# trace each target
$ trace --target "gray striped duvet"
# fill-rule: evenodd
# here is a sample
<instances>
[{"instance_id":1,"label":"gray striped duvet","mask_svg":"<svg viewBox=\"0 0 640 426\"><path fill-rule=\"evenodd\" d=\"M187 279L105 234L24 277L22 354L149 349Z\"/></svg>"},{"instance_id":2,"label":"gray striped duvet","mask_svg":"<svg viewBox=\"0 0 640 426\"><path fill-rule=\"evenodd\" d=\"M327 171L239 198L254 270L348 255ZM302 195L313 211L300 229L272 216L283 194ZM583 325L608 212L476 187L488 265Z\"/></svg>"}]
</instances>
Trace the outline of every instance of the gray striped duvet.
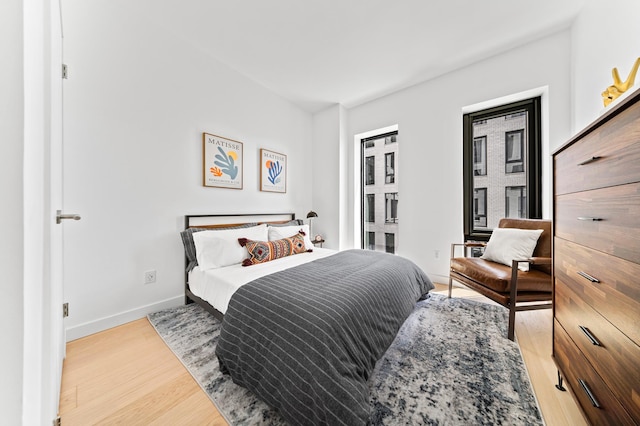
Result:
<instances>
[{"instance_id":1,"label":"gray striped duvet","mask_svg":"<svg viewBox=\"0 0 640 426\"><path fill-rule=\"evenodd\" d=\"M409 260L389 254L362 250L350 250L260 278L241 287L232 297L224 319L216 351L222 371L230 374L234 382L250 390L266 403L279 410L283 418L293 425L360 425L367 423L369 402L367 381L377 361L390 345L400 327L413 309L416 302L434 286L422 270Z\"/></svg>"}]
</instances>

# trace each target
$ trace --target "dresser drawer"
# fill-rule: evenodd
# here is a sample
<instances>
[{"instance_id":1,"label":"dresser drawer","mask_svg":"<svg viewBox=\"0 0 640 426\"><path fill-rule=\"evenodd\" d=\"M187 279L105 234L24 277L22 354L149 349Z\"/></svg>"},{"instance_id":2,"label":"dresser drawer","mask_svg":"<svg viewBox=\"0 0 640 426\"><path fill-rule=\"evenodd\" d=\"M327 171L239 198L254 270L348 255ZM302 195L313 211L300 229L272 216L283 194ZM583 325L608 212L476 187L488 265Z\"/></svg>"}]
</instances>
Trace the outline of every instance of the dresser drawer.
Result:
<instances>
[{"instance_id":1,"label":"dresser drawer","mask_svg":"<svg viewBox=\"0 0 640 426\"><path fill-rule=\"evenodd\" d=\"M554 219L555 236L640 264L640 183L635 183L613 187L556 196L554 208L555 212Z\"/></svg>"},{"instance_id":2,"label":"dresser drawer","mask_svg":"<svg viewBox=\"0 0 640 426\"><path fill-rule=\"evenodd\" d=\"M554 238L554 252L555 278L570 287L579 297L596 310L634 342L640 344L640 265L557 238Z\"/></svg>"},{"instance_id":3,"label":"dresser drawer","mask_svg":"<svg viewBox=\"0 0 640 426\"><path fill-rule=\"evenodd\" d=\"M555 183L555 194L562 194L640 181L640 102L619 114L615 123L609 122L592 131L554 156Z\"/></svg>"},{"instance_id":4,"label":"dresser drawer","mask_svg":"<svg viewBox=\"0 0 640 426\"><path fill-rule=\"evenodd\" d=\"M598 375L592 368L579 350L565 332L560 323L554 320L554 359L565 380L585 413L593 425L633 425L637 424L616 398ZM590 392L593 399L589 397Z\"/></svg>"},{"instance_id":5,"label":"dresser drawer","mask_svg":"<svg viewBox=\"0 0 640 426\"><path fill-rule=\"evenodd\" d=\"M640 370L637 365L640 360L640 348L587 304L575 293L560 281L556 280L555 295L555 317L562 325L564 329L606 384L610 387L617 398L627 409L631 415L640 419L640 405L637 400L640 393Z\"/></svg>"}]
</instances>

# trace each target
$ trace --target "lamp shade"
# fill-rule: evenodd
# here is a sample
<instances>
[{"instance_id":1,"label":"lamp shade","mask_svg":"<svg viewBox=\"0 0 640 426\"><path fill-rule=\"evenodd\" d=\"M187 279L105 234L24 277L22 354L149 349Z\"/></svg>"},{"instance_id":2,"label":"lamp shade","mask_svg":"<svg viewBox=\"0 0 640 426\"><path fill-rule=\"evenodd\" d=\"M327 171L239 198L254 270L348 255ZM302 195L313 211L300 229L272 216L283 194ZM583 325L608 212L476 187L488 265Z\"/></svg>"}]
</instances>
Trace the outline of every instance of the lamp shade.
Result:
<instances>
[{"instance_id":1,"label":"lamp shade","mask_svg":"<svg viewBox=\"0 0 640 426\"><path fill-rule=\"evenodd\" d=\"M310 211L307 215L307 216L305 217L310 218L318 217L317 213L313 211Z\"/></svg>"}]
</instances>

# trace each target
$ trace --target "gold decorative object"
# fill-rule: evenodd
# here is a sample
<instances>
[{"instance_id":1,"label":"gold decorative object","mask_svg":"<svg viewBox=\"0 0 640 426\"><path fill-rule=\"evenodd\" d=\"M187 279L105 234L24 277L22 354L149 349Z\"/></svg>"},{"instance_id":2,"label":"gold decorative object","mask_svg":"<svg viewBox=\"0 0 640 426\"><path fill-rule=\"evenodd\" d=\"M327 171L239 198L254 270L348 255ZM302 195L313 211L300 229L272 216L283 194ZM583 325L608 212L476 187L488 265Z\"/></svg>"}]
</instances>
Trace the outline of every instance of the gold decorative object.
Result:
<instances>
[{"instance_id":1,"label":"gold decorative object","mask_svg":"<svg viewBox=\"0 0 640 426\"><path fill-rule=\"evenodd\" d=\"M635 62L633 67L626 81L624 82L621 81L617 68L612 68L612 73L614 84L608 87L602 94L603 102L605 107L609 105L613 101L626 91L632 86L633 86L636 74L640 66L640 57Z\"/></svg>"}]
</instances>

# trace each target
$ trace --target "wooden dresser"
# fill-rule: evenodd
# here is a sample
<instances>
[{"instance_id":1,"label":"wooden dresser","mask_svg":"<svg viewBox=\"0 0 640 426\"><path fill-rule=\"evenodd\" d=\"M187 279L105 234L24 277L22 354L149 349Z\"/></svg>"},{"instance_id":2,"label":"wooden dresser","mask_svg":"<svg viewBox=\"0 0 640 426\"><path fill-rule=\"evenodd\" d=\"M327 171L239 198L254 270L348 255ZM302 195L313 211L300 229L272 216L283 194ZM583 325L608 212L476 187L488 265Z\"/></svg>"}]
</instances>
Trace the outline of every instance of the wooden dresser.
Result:
<instances>
[{"instance_id":1,"label":"wooden dresser","mask_svg":"<svg viewBox=\"0 0 640 426\"><path fill-rule=\"evenodd\" d=\"M553 251L554 297L553 354L558 369L559 385L568 385L589 421L596 425L640 425L640 90L636 90L620 102L612 106L598 119L553 153L554 247Z\"/></svg>"}]
</instances>

